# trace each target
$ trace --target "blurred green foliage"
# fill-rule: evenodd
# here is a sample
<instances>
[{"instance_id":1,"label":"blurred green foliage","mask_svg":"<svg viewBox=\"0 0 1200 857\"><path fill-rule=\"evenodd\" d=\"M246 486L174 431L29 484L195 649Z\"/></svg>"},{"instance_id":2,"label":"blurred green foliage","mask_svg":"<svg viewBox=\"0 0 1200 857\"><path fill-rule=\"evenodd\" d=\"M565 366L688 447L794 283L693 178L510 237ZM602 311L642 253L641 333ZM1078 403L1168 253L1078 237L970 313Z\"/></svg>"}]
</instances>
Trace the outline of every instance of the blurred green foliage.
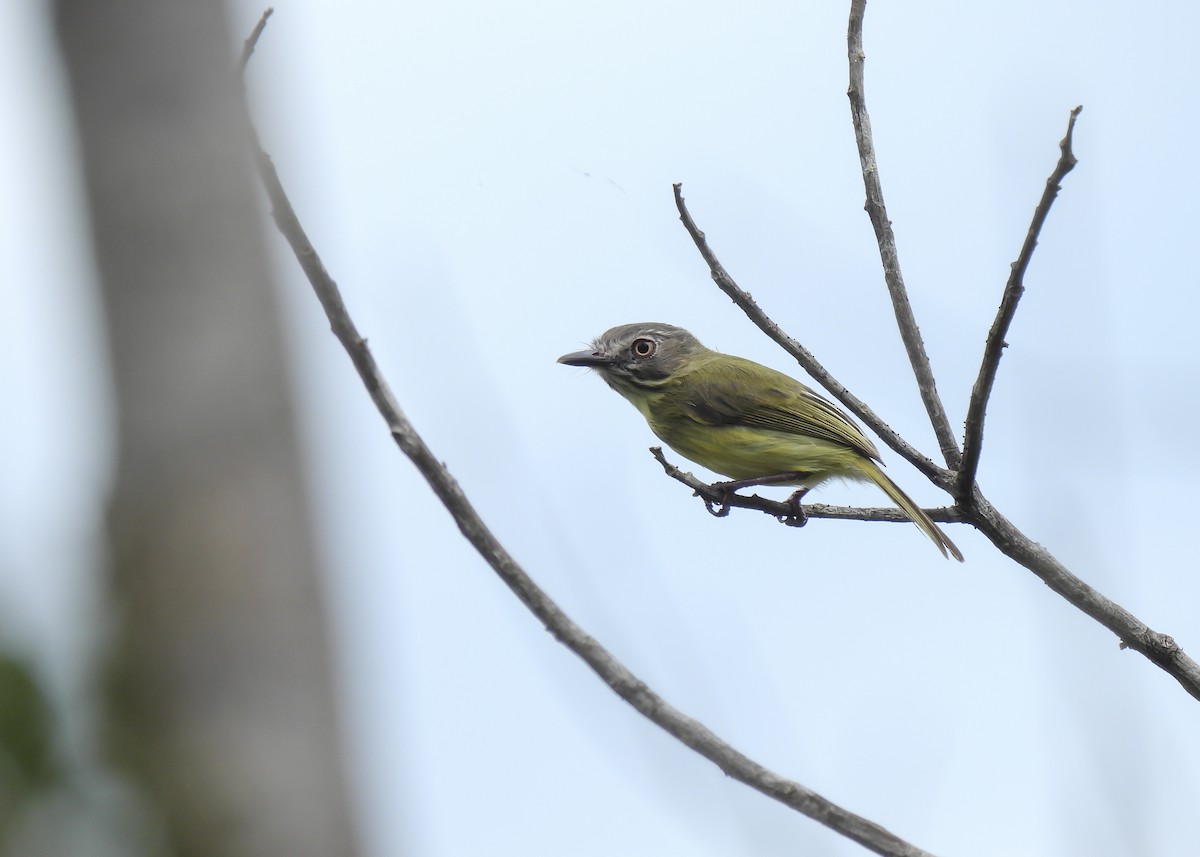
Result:
<instances>
[{"instance_id":1,"label":"blurred green foliage","mask_svg":"<svg viewBox=\"0 0 1200 857\"><path fill-rule=\"evenodd\" d=\"M57 781L59 773L53 751L53 717L48 701L28 664L8 655L0 654L0 836L26 798Z\"/></svg>"}]
</instances>

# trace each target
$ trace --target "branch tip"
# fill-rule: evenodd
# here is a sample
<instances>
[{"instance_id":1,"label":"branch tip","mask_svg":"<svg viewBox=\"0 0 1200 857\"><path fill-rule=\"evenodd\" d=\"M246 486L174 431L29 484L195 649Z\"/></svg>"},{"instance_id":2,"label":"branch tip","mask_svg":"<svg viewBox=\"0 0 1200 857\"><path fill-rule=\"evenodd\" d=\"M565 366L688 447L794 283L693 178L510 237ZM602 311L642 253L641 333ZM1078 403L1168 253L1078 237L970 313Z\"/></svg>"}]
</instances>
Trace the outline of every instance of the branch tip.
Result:
<instances>
[{"instance_id":1,"label":"branch tip","mask_svg":"<svg viewBox=\"0 0 1200 857\"><path fill-rule=\"evenodd\" d=\"M1070 111L1066 134L1059 144L1060 156L1045 185L1017 258L1010 266L1010 273L997 313L987 337L978 375L971 394L964 429L962 461L957 478L954 493L960 504L972 496L981 455L986 407L994 385L1001 357L1008 347L1007 334L1025 287L1023 281L1041 232L1064 178L1077 164L1072 148L1074 128L1082 108L1081 104Z\"/></svg>"},{"instance_id":2,"label":"branch tip","mask_svg":"<svg viewBox=\"0 0 1200 857\"><path fill-rule=\"evenodd\" d=\"M269 19L274 13L273 7L266 7L250 34L244 42L241 56L238 65L239 73L243 73L253 53Z\"/></svg>"}]
</instances>

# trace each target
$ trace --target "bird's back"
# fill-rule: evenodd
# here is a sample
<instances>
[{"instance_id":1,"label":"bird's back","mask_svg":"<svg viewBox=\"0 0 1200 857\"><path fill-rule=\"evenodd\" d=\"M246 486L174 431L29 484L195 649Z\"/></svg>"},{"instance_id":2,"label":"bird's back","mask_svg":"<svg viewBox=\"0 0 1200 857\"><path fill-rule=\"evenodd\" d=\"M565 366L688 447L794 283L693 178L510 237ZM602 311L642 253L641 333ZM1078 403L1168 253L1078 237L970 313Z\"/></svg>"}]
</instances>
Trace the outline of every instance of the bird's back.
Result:
<instances>
[{"instance_id":1,"label":"bird's back","mask_svg":"<svg viewBox=\"0 0 1200 857\"><path fill-rule=\"evenodd\" d=\"M853 476L855 458L878 459L874 445L840 409L788 375L746 359L710 351L693 359L691 365L664 384L647 405L646 416L654 433L681 454L713 470L736 479L751 478L807 468L840 476L845 469Z\"/></svg>"}]
</instances>

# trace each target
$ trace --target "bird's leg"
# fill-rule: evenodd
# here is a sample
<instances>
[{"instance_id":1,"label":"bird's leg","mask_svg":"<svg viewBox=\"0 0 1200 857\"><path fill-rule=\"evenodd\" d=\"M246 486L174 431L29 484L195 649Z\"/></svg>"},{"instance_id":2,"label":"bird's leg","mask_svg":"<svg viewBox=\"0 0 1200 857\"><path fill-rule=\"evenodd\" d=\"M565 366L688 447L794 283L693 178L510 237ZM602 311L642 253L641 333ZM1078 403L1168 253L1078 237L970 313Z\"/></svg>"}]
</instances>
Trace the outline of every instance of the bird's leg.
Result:
<instances>
[{"instance_id":1,"label":"bird's leg","mask_svg":"<svg viewBox=\"0 0 1200 857\"><path fill-rule=\"evenodd\" d=\"M793 493L789 498L788 503L791 508L791 514L779 518L780 522L788 526L797 527L801 527L805 525L808 519L801 502L803 498L809 490L808 488L801 488Z\"/></svg>"}]
</instances>

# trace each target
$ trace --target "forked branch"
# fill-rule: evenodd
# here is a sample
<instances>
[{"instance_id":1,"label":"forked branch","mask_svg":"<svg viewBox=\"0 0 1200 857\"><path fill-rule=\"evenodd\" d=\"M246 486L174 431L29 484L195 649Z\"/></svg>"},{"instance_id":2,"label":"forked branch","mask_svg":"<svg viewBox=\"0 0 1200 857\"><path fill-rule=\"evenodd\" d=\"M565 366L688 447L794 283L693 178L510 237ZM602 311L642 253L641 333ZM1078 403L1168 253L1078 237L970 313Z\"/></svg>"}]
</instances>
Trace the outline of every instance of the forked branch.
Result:
<instances>
[{"instance_id":1,"label":"forked branch","mask_svg":"<svg viewBox=\"0 0 1200 857\"><path fill-rule=\"evenodd\" d=\"M971 462L962 461L955 491L960 518L978 528L1000 551L1035 574L1065 600L1116 634L1122 646L1137 651L1170 675L1193 697L1200 700L1200 665L1186 654L1171 636L1157 631L1068 571L1051 553L1017 529L985 498L974 480L982 443L983 416L1004 342L1004 337L1023 288L1023 278L1039 234L1063 178L1076 163L1071 146L1075 122L1081 109L1076 107L1071 114L1059 161L1050 177L1011 274L1001 306L986 345L983 366L972 396L964 443ZM874 161L874 149L862 85L863 69L862 30L865 0L852 0L848 36L851 100L860 153L869 152L871 157L861 157L864 182L869 188L878 185L878 171ZM876 233L891 292L903 292L902 281L888 277L888 259L895 260L892 230L876 227ZM887 224L882 208L872 215L873 224L882 213L882 223ZM922 360L913 362L920 382ZM922 395L933 389L921 382ZM906 324L901 320L902 335Z\"/></svg>"},{"instance_id":2,"label":"forked branch","mask_svg":"<svg viewBox=\"0 0 1200 857\"><path fill-rule=\"evenodd\" d=\"M933 483L953 493L957 503L936 520L958 520L975 526L1004 554L1028 569L1068 602L1116 634L1122 647L1137 651L1173 677L1193 697L1200 700L1200 664L1187 655L1170 635L1157 631L1070 572L1052 554L1013 526L983 495L975 481L983 435L983 417L1004 345L1004 338L1023 290L1023 279L1042 228L1063 178L1076 164L1072 148L1074 127L1081 108L1072 109L1066 134L1060 145L1060 157L1050 176L1010 275L996 318L986 342L983 363L971 396L962 455L938 436L948 460L959 461L958 474L938 467L880 420L866 405L853 396L803 348L777 326L747 293L740 289L718 260L684 206L680 185L675 185L675 197L683 223L711 271L714 281L767 335L791 353L814 378L883 439L886 444L923 472ZM936 430L945 415L914 320L910 325L911 311L898 267L894 236L886 219L863 92L862 21L866 0L852 0L848 37L851 102L870 214L902 335L915 346L909 351L921 393ZM667 472L711 502L714 498L710 487L671 467ZM777 514L762 497L727 503Z\"/></svg>"}]
</instances>

